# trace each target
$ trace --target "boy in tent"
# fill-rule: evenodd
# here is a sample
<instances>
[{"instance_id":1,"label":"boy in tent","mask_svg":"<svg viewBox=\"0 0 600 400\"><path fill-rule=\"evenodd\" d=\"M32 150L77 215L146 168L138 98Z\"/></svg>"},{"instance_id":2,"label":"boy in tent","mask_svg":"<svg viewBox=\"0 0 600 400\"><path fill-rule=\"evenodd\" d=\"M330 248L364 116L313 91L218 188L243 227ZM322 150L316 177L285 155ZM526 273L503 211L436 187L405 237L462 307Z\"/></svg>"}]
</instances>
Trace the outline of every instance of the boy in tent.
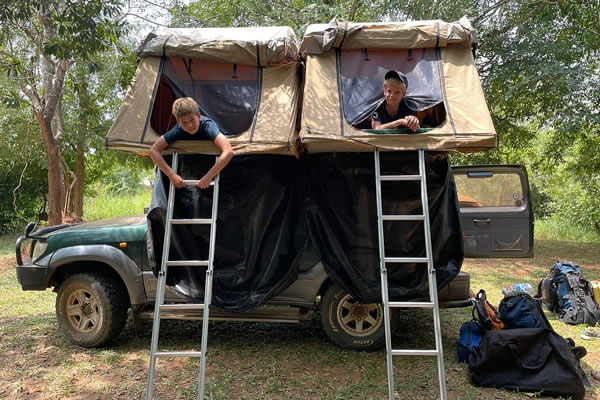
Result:
<instances>
[{"instance_id":1,"label":"boy in tent","mask_svg":"<svg viewBox=\"0 0 600 400\"><path fill-rule=\"evenodd\" d=\"M200 114L198 104L190 97L176 99L172 107L172 112L177 122L175 126L156 141L151 148L150 153L150 157L154 162L169 178L172 184L177 188L181 188L185 187L183 180L180 176L173 171L163 158L162 153L172 142L179 140L212 140L219 149L221 153L213 167L199 180L198 186L203 189L208 187L213 179L229 162L233 156L233 150L228 140L224 135L220 133L219 128L213 120Z\"/></svg>"},{"instance_id":2,"label":"boy in tent","mask_svg":"<svg viewBox=\"0 0 600 400\"><path fill-rule=\"evenodd\" d=\"M414 111L410 110L403 99L406 93L408 82L407 78L401 73L394 70L390 70L385 74L384 91L385 102L378 107L372 115L371 123L373 129L381 130L386 129L394 129L404 126L410 128L414 133L419 127L419 121Z\"/></svg>"}]
</instances>

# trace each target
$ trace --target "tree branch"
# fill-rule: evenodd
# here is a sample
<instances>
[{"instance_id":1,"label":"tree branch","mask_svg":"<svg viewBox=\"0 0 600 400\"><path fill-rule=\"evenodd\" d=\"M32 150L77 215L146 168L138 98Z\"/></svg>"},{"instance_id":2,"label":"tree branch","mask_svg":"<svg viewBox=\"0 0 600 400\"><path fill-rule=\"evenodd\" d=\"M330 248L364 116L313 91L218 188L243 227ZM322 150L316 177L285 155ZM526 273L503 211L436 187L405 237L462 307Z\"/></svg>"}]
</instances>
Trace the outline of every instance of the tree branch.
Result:
<instances>
[{"instance_id":1,"label":"tree branch","mask_svg":"<svg viewBox=\"0 0 600 400\"><path fill-rule=\"evenodd\" d=\"M354 21L357 12L360 5L360 1L362 0L354 0L350 9L349 15L348 16L348 20L350 21Z\"/></svg>"},{"instance_id":2,"label":"tree branch","mask_svg":"<svg viewBox=\"0 0 600 400\"><path fill-rule=\"evenodd\" d=\"M124 17L128 16L132 16L138 18L155 25L168 28L171 26L163 24L162 24L144 17L140 15L131 13L129 13L129 12L125 14Z\"/></svg>"},{"instance_id":3,"label":"tree branch","mask_svg":"<svg viewBox=\"0 0 600 400\"><path fill-rule=\"evenodd\" d=\"M511 1L512 0L500 0L482 13L481 15L474 19L473 24L476 25L480 23L484 20L492 13L499 8Z\"/></svg>"},{"instance_id":4,"label":"tree branch","mask_svg":"<svg viewBox=\"0 0 600 400\"><path fill-rule=\"evenodd\" d=\"M37 92L30 88L26 86L24 82L19 82L19 87L20 89L30 101L32 105L34 112L41 112L42 108L42 103L40 97L39 97Z\"/></svg>"},{"instance_id":5,"label":"tree branch","mask_svg":"<svg viewBox=\"0 0 600 400\"><path fill-rule=\"evenodd\" d=\"M25 139L24 146L24 152L23 156L25 163L24 167L20 175L18 185L14 188L13 193L13 207L16 216L23 220L26 220L26 218L22 217L18 211L16 194L22 185L22 180L28 166L28 146L30 130L30 126L28 123L27 126Z\"/></svg>"},{"instance_id":6,"label":"tree branch","mask_svg":"<svg viewBox=\"0 0 600 400\"><path fill-rule=\"evenodd\" d=\"M163 5L158 4L148 0L141 0L144 2L160 8L161 8L170 12L171 10L172 9Z\"/></svg>"},{"instance_id":7,"label":"tree branch","mask_svg":"<svg viewBox=\"0 0 600 400\"><path fill-rule=\"evenodd\" d=\"M45 118L53 118L57 108L59 100L62 95L65 77L69 67L69 62L66 60L59 60L56 64L56 68L53 75L54 77L53 82L50 76L51 82L50 89L48 94L44 96L46 101L45 104L45 110L44 114Z\"/></svg>"}]
</instances>

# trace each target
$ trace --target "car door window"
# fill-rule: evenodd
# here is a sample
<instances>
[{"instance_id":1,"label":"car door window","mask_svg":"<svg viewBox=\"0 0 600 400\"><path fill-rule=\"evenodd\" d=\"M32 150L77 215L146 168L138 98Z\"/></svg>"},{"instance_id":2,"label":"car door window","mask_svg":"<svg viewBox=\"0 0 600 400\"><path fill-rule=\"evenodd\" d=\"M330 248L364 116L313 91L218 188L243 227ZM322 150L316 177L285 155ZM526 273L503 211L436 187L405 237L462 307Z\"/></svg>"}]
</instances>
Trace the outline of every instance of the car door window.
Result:
<instances>
[{"instance_id":1,"label":"car door window","mask_svg":"<svg viewBox=\"0 0 600 400\"><path fill-rule=\"evenodd\" d=\"M473 172L455 176L456 183L459 196L459 204L461 208L492 207L523 207L523 190L520 176L513 173L496 173L492 174L488 172Z\"/></svg>"},{"instance_id":2,"label":"car door window","mask_svg":"<svg viewBox=\"0 0 600 400\"><path fill-rule=\"evenodd\" d=\"M464 253L466 257L533 257L533 217L526 169L521 166L489 166L452 167L453 173L457 188L463 235Z\"/></svg>"}]
</instances>

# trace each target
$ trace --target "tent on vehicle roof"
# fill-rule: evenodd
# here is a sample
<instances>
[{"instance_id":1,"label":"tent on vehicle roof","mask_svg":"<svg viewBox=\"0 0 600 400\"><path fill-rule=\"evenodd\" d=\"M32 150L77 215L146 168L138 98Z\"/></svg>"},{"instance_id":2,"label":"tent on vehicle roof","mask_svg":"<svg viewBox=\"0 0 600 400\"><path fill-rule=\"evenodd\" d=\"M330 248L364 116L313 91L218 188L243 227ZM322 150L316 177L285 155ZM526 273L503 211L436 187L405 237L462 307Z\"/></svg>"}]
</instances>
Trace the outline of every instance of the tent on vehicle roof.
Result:
<instances>
[{"instance_id":1,"label":"tent on vehicle roof","mask_svg":"<svg viewBox=\"0 0 600 400\"><path fill-rule=\"evenodd\" d=\"M106 147L146 155L153 143L177 123L171 115L172 102L178 97L192 97L198 102L202 114L213 119L228 137L236 154L259 153L295 154L295 142L297 138L296 120L298 103L298 42L292 29L288 27L262 27L258 28L227 28L169 29L159 36L151 34L143 41L138 53L140 60L134 79L128 90L118 115L106 138ZM179 141L168 148L183 153L217 154L218 150L211 141Z\"/></svg>"},{"instance_id":2,"label":"tent on vehicle roof","mask_svg":"<svg viewBox=\"0 0 600 400\"><path fill-rule=\"evenodd\" d=\"M474 31L468 19L464 18L457 22L448 23L441 20L394 23L350 23L334 20L329 24L308 25L299 50L306 59L306 73L302 109L300 139L310 152L349 151L370 152L376 147L383 150L408 150L417 149L473 151L496 147L496 134L486 102L472 54L471 43ZM383 101L383 87L384 75L389 69L403 72L408 80L407 103L417 114L424 128L417 135L410 132L387 134L362 130L370 127L370 115Z\"/></svg>"},{"instance_id":3,"label":"tent on vehicle roof","mask_svg":"<svg viewBox=\"0 0 600 400\"><path fill-rule=\"evenodd\" d=\"M139 69L107 138L107 147L137 153L147 153L151 145L175 123L170 113L173 100L187 95L198 100L202 113L216 120L237 154L220 175L220 194L213 294L214 305L229 311L248 311L281 293L298 277L298 262L310 237L329 277L343 286L354 298L365 303L380 301L379 243L377 225L373 148L388 150L438 149L427 154L427 183L434 245L433 252L438 287L443 287L459 272L463 257L458 205L446 150L480 149L495 146L496 136L471 55L469 21L458 23L435 22L375 24L342 24L334 21L331 25L310 26L300 48L306 58L304 92L300 88L299 48L291 28L236 28L172 30L161 36L150 35L141 47ZM359 129L382 97L382 77L387 69L397 69L408 75L410 103L434 129L418 134L382 134ZM169 179L159 173L149 214L149 260L157 268L161 259ZM423 256L424 232L418 220L399 227L386 224L386 254L395 257ZM181 175L196 178L212 165L217 149L211 141L177 141L168 150L186 154L179 159ZM427 293L427 270L414 264L406 264L390 273L390 299L414 299ZM173 230L170 251L170 260L202 259L208 248L208 231L178 224ZM419 214L421 190L415 182L390 182L383 199L384 211L399 214ZM211 191L188 188L177 191L173 218L190 219L210 214ZM180 267L169 272L167 284L180 295L195 301L203 300L205 274L197 268ZM382 172L389 174L416 174L416 154L382 153ZM298 133L296 118L301 114L301 129Z\"/></svg>"}]
</instances>

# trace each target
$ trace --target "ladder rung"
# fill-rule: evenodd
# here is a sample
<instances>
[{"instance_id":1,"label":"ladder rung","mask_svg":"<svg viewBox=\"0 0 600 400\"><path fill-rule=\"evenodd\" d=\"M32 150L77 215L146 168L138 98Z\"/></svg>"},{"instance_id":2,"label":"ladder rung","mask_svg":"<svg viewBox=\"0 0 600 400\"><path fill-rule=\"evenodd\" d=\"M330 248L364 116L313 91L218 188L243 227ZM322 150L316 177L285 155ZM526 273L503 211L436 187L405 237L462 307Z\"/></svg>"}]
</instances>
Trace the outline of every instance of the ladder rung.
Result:
<instances>
[{"instance_id":1,"label":"ladder rung","mask_svg":"<svg viewBox=\"0 0 600 400\"><path fill-rule=\"evenodd\" d=\"M199 180L183 180L183 183L188 186L196 186L199 182ZM214 181L213 181L208 185L210 186L214 186Z\"/></svg>"},{"instance_id":2,"label":"ladder rung","mask_svg":"<svg viewBox=\"0 0 600 400\"><path fill-rule=\"evenodd\" d=\"M436 350L418 350L414 349L416 350L391 350L392 355L395 356L413 355L422 356L438 356L439 352Z\"/></svg>"},{"instance_id":3,"label":"ladder rung","mask_svg":"<svg viewBox=\"0 0 600 400\"><path fill-rule=\"evenodd\" d=\"M410 258L412 257L385 257L384 261L387 263L426 263L429 261L428 258L422 257Z\"/></svg>"},{"instance_id":4,"label":"ladder rung","mask_svg":"<svg viewBox=\"0 0 600 400\"><path fill-rule=\"evenodd\" d=\"M202 352L200 351L192 351L170 352L166 351L164 352L159 352L155 353L155 357L202 357Z\"/></svg>"},{"instance_id":5,"label":"ladder rung","mask_svg":"<svg viewBox=\"0 0 600 400\"><path fill-rule=\"evenodd\" d=\"M382 218L385 221L424 221L425 218L424 215L383 215Z\"/></svg>"},{"instance_id":6,"label":"ladder rung","mask_svg":"<svg viewBox=\"0 0 600 400\"><path fill-rule=\"evenodd\" d=\"M167 310L204 310L204 304L164 304L160 306L160 311Z\"/></svg>"},{"instance_id":7,"label":"ladder rung","mask_svg":"<svg viewBox=\"0 0 600 400\"><path fill-rule=\"evenodd\" d=\"M380 177L381 181L418 181L421 179L421 175L384 175Z\"/></svg>"},{"instance_id":8,"label":"ladder rung","mask_svg":"<svg viewBox=\"0 0 600 400\"><path fill-rule=\"evenodd\" d=\"M195 219L171 219L171 224L208 224L208 225L212 224L212 223L211 219L201 219L197 218Z\"/></svg>"},{"instance_id":9,"label":"ladder rung","mask_svg":"<svg viewBox=\"0 0 600 400\"><path fill-rule=\"evenodd\" d=\"M167 261L166 265L170 267L177 266L208 266L208 261L202 260L190 260L186 261Z\"/></svg>"},{"instance_id":10,"label":"ladder rung","mask_svg":"<svg viewBox=\"0 0 600 400\"><path fill-rule=\"evenodd\" d=\"M388 305L389 307L402 308L433 308L435 303L431 302L389 302Z\"/></svg>"}]
</instances>

